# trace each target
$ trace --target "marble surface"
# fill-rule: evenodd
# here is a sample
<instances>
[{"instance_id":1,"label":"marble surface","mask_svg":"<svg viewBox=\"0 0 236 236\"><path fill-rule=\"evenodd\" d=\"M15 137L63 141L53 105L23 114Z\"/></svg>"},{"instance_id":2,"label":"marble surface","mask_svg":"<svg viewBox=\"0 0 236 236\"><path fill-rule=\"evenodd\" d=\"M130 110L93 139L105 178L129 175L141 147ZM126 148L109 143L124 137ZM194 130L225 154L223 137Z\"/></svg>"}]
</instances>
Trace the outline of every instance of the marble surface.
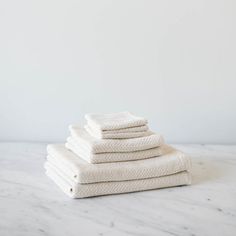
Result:
<instances>
[{"instance_id":1,"label":"marble surface","mask_svg":"<svg viewBox=\"0 0 236 236\"><path fill-rule=\"evenodd\" d=\"M179 187L135 193L74 200L69 198L49 179L45 176L43 166L46 154L45 148L47 144L27 143L0 143L0 236L37 236L41 235L60 236L96 235L101 236L124 235L159 235L189 236L206 235L236 235L236 146L210 145L173 145L192 156L193 164L193 186Z\"/></svg>"}]
</instances>

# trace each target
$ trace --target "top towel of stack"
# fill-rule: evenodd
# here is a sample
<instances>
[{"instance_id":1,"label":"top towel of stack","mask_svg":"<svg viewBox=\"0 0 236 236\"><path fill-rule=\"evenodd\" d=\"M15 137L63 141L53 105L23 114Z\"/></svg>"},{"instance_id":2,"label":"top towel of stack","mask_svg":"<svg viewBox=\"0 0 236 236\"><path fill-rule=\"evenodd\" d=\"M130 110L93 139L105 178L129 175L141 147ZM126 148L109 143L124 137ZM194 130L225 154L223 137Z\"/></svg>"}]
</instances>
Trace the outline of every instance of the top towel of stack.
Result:
<instances>
[{"instance_id":1,"label":"top towel of stack","mask_svg":"<svg viewBox=\"0 0 236 236\"><path fill-rule=\"evenodd\" d=\"M83 128L76 126L70 126L71 137L67 139L66 147L90 163L100 163L111 162L126 161L144 159L161 155L163 150L160 146L164 143L163 136L154 133L148 129L147 122L145 118L138 117L133 115L128 112L119 112L121 113L107 114L90 114L86 115L87 125Z\"/></svg>"},{"instance_id":2,"label":"top towel of stack","mask_svg":"<svg viewBox=\"0 0 236 236\"><path fill-rule=\"evenodd\" d=\"M105 114L88 114L84 117L87 121L87 125L85 127L89 134L97 138L104 139L116 139L133 138L151 135L153 133L149 130L147 124L147 120L144 118L135 116L128 112L119 112L121 113Z\"/></svg>"}]
</instances>

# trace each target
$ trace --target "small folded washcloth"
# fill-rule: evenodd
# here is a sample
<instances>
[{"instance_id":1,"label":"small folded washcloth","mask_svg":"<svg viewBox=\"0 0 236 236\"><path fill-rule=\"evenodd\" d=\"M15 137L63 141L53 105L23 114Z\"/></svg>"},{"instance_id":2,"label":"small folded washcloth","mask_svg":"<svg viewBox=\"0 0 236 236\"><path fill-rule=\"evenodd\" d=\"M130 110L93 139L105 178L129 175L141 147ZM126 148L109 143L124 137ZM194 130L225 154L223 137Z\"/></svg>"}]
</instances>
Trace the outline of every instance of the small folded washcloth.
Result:
<instances>
[{"instance_id":1,"label":"small folded washcloth","mask_svg":"<svg viewBox=\"0 0 236 236\"><path fill-rule=\"evenodd\" d=\"M161 146L164 142L164 140L162 136L158 134L152 133L151 135L137 138L129 139L98 139L90 135L85 129L78 126L71 126L69 127L71 134L71 136L81 145L82 145L92 153L96 153L119 152L131 152L153 148Z\"/></svg>"},{"instance_id":2,"label":"small folded washcloth","mask_svg":"<svg viewBox=\"0 0 236 236\"><path fill-rule=\"evenodd\" d=\"M52 144L47 147L48 154L47 161L60 170L70 179L77 183L83 184L99 182L120 181L124 181L138 179L142 179L151 178L169 175L184 171L190 170L191 166L191 162L190 158L183 153L167 145L163 147L165 153L161 156L142 160L123 162L110 163L92 164L88 163L75 154L69 150L62 144Z\"/></svg>"},{"instance_id":3,"label":"small folded washcloth","mask_svg":"<svg viewBox=\"0 0 236 236\"><path fill-rule=\"evenodd\" d=\"M95 129L93 126L92 129L89 125L85 125L84 127L89 134L99 139L124 139L141 137L149 135L153 133L149 130L148 131L148 126L146 125L135 127L121 129L115 130L107 130L103 131L99 129Z\"/></svg>"},{"instance_id":4,"label":"small folded washcloth","mask_svg":"<svg viewBox=\"0 0 236 236\"><path fill-rule=\"evenodd\" d=\"M147 124L147 120L144 118L135 116L128 112L118 112L120 113L104 114L89 114L85 115L85 119L86 119L89 126L93 129L93 128L97 130L97 129L102 131L109 130L114 130L126 128L142 126Z\"/></svg>"},{"instance_id":5,"label":"small folded washcloth","mask_svg":"<svg viewBox=\"0 0 236 236\"><path fill-rule=\"evenodd\" d=\"M191 175L186 171L171 175L159 177L145 179L135 180L122 181L112 182L105 182L86 184L80 184L75 182L66 176L65 174L49 163L45 164L46 171L46 175L54 181L62 191L72 198L83 198L104 195L117 194L121 193L134 192L155 189L185 185L191 184Z\"/></svg>"},{"instance_id":6,"label":"small folded washcloth","mask_svg":"<svg viewBox=\"0 0 236 236\"><path fill-rule=\"evenodd\" d=\"M119 152L101 153L95 154L93 153L83 145L77 142L74 138L70 137L67 138L67 143L65 144L66 148L67 148L85 160L89 163L97 164L100 163L108 163L112 162L129 161L144 159L155 157L159 156L163 154L163 150L162 146L154 148L139 151L131 152Z\"/></svg>"}]
</instances>

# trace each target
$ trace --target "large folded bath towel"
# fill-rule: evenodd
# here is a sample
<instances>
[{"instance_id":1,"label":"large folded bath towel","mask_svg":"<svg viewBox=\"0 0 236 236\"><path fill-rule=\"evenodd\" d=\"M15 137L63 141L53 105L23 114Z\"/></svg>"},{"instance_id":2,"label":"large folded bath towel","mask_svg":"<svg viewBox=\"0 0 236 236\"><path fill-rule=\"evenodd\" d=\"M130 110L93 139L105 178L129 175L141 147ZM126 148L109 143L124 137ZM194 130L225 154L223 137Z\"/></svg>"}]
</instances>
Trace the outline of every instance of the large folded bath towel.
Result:
<instances>
[{"instance_id":1,"label":"large folded bath towel","mask_svg":"<svg viewBox=\"0 0 236 236\"><path fill-rule=\"evenodd\" d=\"M131 152L119 152L101 153L95 154L93 153L83 145L77 142L74 138L70 137L68 138L67 139L67 143L65 144L66 148L67 148L79 156L83 159L90 163L96 164L101 163L119 162L122 161L130 161L144 159L155 157L162 155L164 151L164 148L160 147L153 148L139 151Z\"/></svg>"},{"instance_id":2,"label":"large folded bath towel","mask_svg":"<svg viewBox=\"0 0 236 236\"><path fill-rule=\"evenodd\" d=\"M145 179L124 181L110 182L105 182L86 184L80 184L75 182L66 176L65 174L49 163L46 163L45 167L46 169L46 173L61 189L63 191L68 195L73 198L82 198L103 195L123 193L139 191L155 189L167 187L171 187L175 186L186 185L191 183L191 178L190 174L186 171L171 175L167 176L152 178Z\"/></svg>"},{"instance_id":3,"label":"large folded bath towel","mask_svg":"<svg viewBox=\"0 0 236 236\"><path fill-rule=\"evenodd\" d=\"M96 138L101 139L121 139L134 138L146 136L151 135L153 132L150 131L146 125L141 126L137 127L128 128L124 129L114 130L110 130L102 131L98 129L92 128L88 125L85 125L84 127L88 133Z\"/></svg>"},{"instance_id":4,"label":"large folded bath towel","mask_svg":"<svg viewBox=\"0 0 236 236\"><path fill-rule=\"evenodd\" d=\"M153 133L152 134L148 136L130 139L98 139L90 135L84 128L77 126L73 126L72 124L69 128L71 133L71 135L76 141L82 145L84 145L90 152L95 153L117 152L131 152L135 151L144 150L160 146L164 143L163 137L161 135Z\"/></svg>"},{"instance_id":5,"label":"large folded bath towel","mask_svg":"<svg viewBox=\"0 0 236 236\"><path fill-rule=\"evenodd\" d=\"M188 156L181 152L176 150L169 146L165 146L165 154L159 157L149 158L149 159L125 162L108 163L98 164L92 164L88 163L70 151L62 144L54 145L56 144L52 144L47 146L48 155L47 160L52 164L65 173L70 178L75 182L84 184L87 183L101 182L116 181L122 181L138 179L143 179L164 176L169 175L191 169L191 162Z\"/></svg>"},{"instance_id":6,"label":"large folded bath towel","mask_svg":"<svg viewBox=\"0 0 236 236\"><path fill-rule=\"evenodd\" d=\"M94 127L95 129L104 130L114 130L132 127L142 126L147 124L147 120L144 118L135 116L128 112L118 112L120 113L104 114L89 114L85 115L85 119L87 120L88 125L92 128Z\"/></svg>"}]
</instances>

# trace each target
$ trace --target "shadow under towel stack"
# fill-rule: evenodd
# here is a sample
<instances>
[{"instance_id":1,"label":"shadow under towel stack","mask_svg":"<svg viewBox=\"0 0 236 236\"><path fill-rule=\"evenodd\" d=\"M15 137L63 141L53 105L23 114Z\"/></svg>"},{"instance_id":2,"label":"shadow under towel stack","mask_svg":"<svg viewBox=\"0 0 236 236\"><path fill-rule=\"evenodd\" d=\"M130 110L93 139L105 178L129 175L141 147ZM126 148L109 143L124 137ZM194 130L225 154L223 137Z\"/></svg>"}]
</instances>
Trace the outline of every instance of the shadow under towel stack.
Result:
<instances>
[{"instance_id":1,"label":"shadow under towel stack","mask_svg":"<svg viewBox=\"0 0 236 236\"><path fill-rule=\"evenodd\" d=\"M149 130L146 119L132 115L128 112L122 112L111 114L89 114L85 116L87 123L84 127L73 125L69 127L70 135L67 140L66 144L52 144L47 147L48 156L45 165L46 173L65 193L74 198L81 198L104 195L131 192L177 186L191 184L191 177L189 172L191 167L191 162L188 156L181 152L165 144L162 136Z\"/></svg>"}]
</instances>

